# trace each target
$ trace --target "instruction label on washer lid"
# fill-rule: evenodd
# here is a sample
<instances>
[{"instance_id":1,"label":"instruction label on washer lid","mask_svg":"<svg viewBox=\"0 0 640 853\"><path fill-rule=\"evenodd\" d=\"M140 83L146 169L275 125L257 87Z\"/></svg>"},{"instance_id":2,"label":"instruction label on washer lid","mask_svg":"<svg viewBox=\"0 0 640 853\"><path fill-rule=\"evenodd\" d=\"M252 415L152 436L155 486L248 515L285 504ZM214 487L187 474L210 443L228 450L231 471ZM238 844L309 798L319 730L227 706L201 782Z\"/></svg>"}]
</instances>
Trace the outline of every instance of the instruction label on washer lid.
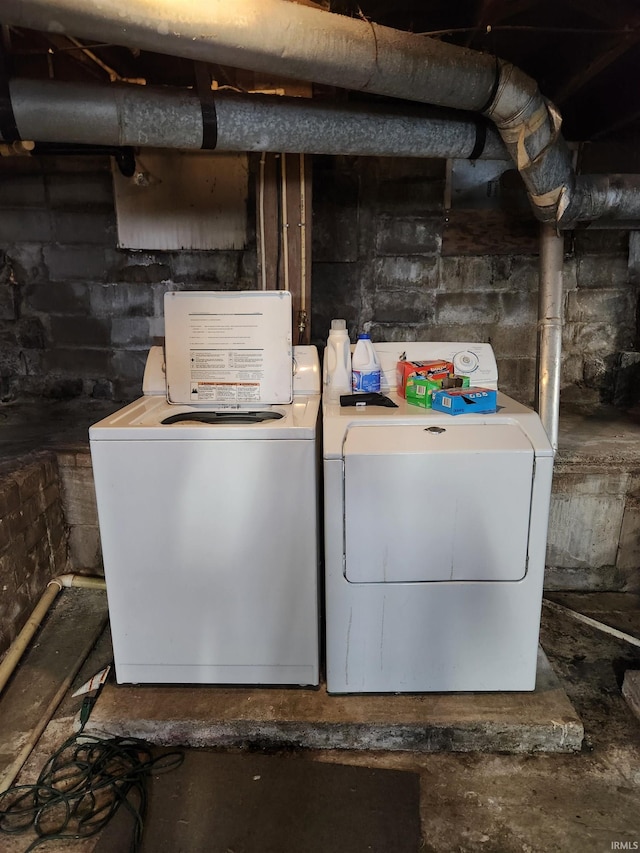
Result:
<instances>
[{"instance_id":1,"label":"instruction label on washer lid","mask_svg":"<svg viewBox=\"0 0 640 853\"><path fill-rule=\"evenodd\" d=\"M167 377L170 402L206 403L227 406L250 403L289 402L292 394L291 331L290 294L284 292L250 293L184 292L167 294L165 298L165 317L167 344Z\"/></svg>"},{"instance_id":2,"label":"instruction label on washer lid","mask_svg":"<svg viewBox=\"0 0 640 853\"><path fill-rule=\"evenodd\" d=\"M260 383L206 382L192 382L191 393L194 402L203 402L238 403L260 401Z\"/></svg>"},{"instance_id":3,"label":"instruction label on washer lid","mask_svg":"<svg viewBox=\"0 0 640 853\"><path fill-rule=\"evenodd\" d=\"M262 387L265 376L265 348L246 349L246 344L253 343L251 329L255 324L255 318L250 315L240 317L234 316L233 320L237 325L229 325L228 316L220 323L221 318L216 316L189 315L189 342L192 347L189 351L191 370L191 397L193 402L222 403L242 403L260 400ZM231 348L205 349L212 334L218 344L228 343Z\"/></svg>"}]
</instances>

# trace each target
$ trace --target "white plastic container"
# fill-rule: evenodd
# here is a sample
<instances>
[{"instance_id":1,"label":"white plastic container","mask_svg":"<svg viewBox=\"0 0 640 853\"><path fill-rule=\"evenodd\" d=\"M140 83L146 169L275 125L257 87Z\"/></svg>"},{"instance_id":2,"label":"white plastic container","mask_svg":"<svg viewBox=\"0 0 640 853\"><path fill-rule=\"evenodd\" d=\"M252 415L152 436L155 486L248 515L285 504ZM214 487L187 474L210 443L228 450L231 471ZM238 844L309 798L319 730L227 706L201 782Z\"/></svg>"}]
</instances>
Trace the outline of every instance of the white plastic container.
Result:
<instances>
[{"instance_id":1,"label":"white plastic container","mask_svg":"<svg viewBox=\"0 0 640 853\"><path fill-rule=\"evenodd\" d=\"M380 364L375 350L368 334L360 334L352 358L352 392L380 392L381 374Z\"/></svg>"},{"instance_id":2,"label":"white plastic container","mask_svg":"<svg viewBox=\"0 0 640 853\"><path fill-rule=\"evenodd\" d=\"M331 395L336 397L342 394L346 394L351 392L352 385L350 340L344 318L332 320L325 353L325 379L326 391Z\"/></svg>"}]
</instances>

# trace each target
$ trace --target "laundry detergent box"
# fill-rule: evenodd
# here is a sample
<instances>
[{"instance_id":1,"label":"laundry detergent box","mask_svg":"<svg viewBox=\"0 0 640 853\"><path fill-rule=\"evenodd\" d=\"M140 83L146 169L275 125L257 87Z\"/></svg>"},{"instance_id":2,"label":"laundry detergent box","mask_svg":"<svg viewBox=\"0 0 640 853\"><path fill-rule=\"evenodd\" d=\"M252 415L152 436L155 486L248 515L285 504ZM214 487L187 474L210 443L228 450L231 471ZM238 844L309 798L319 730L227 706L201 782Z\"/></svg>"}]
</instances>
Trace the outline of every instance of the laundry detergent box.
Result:
<instances>
[{"instance_id":1,"label":"laundry detergent box","mask_svg":"<svg viewBox=\"0 0 640 853\"><path fill-rule=\"evenodd\" d=\"M454 368L451 362L443 360L419 361L409 361L405 359L400 359L397 363L396 373L397 381L397 392L401 397L405 397L406 382L409 376L418 375L431 380L436 380L445 378L454 372Z\"/></svg>"},{"instance_id":2,"label":"laundry detergent box","mask_svg":"<svg viewBox=\"0 0 640 853\"><path fill-rule=\"evenodd\" d=\"M405 396L407 403L429 409L432 408L432 396L434 391L449 387L450 388L458 387L467 389L470 385L469 377L450 375L443 379L430 379L420 374L413 374L406 379Z\"/></svg>"},{"instance_id":3,"label":"laundry detergent box","mask_svg":"<svg viewBox=\"0 0 640 853\"><path fill-rule=\"evenodd\" d=\"M497 409L497 394L495 390L477 387L444 389L432 392L432 407L434 411L445 412L453 415L466 414L486 414L495 413Z\"/></svg>"}]
</instances>

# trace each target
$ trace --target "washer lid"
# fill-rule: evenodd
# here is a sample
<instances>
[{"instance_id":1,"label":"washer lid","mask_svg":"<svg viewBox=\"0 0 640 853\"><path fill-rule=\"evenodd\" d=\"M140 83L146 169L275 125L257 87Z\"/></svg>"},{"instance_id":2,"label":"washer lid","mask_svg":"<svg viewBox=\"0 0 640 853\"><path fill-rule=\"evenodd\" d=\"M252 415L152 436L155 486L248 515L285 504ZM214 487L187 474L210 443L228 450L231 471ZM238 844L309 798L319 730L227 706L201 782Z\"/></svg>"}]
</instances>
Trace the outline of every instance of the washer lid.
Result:
<instances>
[{"instance_id":1,"label":"washer lid","mask_svg":"<svg viewBox=\"0 0 640 853\"><path fill-rule=\"evenodd\" d=\"M466 424L450 423L427 426L366 426L350 428L344 445L344 521L345 575L349 581L359 583L385 583L439 581L510 581L522 579L526 573L534 455L532 445L517 424ZM452 618L464 618L464 614L452 614Z\"/></svg>"},{"instance_id":2,"label":"washer lid","mask_svg":"<svg viewBox=\"0 0 640 853\"><path fill-rule=\"evenodd\" d=\"M267 417L249 417L248 410L212 411L207 418L207 410L200 407L171 405L160 396L144 396L92 426L89 431L91 441L129 441L204 440L315 439L320 401L320 395L297 396L292 404L255 409L265 413ZM163 423L167 418L174 422Z\"/></svg>"},{"instance_id":3,"label":"washer lid","mask_svg":"<svg viewBox=\"0 0 640 853\"><path fill-rule=\"evenodd\" d=\"M292 364L291 295L288 291L207 292L166 292L164 301L167 398L173 404L205 405L212 407L250 405L259 408L265 405L292 402Z\"/></svg>"}]
</instances>

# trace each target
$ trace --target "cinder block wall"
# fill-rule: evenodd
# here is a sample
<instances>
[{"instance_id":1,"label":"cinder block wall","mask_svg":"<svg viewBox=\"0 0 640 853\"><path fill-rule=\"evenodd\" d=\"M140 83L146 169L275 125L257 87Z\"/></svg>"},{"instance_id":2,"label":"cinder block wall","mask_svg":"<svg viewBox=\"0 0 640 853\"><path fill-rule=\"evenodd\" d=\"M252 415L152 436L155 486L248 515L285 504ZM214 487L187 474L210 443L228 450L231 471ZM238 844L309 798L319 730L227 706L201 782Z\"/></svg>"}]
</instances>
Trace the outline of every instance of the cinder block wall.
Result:
<instances>
[{"instance_id":1,"label":"cinder block wall","mask_svg":"<svg viewBox=\"0 0 640 853\"><path fill-rule=\"evenodd\" d=\"M0 655L8 648L28 617L50 578L67 571L67 532L62 506L56 455L48 452L19 460L3 467L0 474Z\"/></svg>"},{"instance_id":2,"label":"cinder block wall","mask_svg":"<svg viewBox=\"0 0 640 853\"><path fill-rule=\"evenodd\" d=\"M146 353L154 337L163 335L163 294L169 289L247 289L255 286L255 246L246 251L195 252L146 252L118 250L109 158L100 157L52 157L43 158L0 158L0 332L4 345L0 358L0 400L7 401L28 395L56 399L87 397L125 401L139 395Z\"/></svg>"},{"instance_id":3,"label":"cinder block wall","mask_svg":"<svg viewBox=\"0 0 640 853\"><path fill-rule=\"evenodd\" d=\"M139 252L118 250L110 168L108 158L0 158L0 401L31 395L53 398L92 397L124 401L139 394L145 356L153 337L163 334L162 299L166 289L248 289L256 286L255 238L251 226L247 250L208 252ZM533 400L536 339L537 261L534 239L530 254L497 252L501 235L485 237L483 249L469 245L458 255L442 252L451 227L444 210L444 162L407 159L316 157L314 161L313 280L312 326L314 342L323 344L332 317L345 316L353 338L367 327L375 340L449 339L490 340L497 354L502 388L526 403ZM563 398L593 401L612 399L620 353L636 344L637 281L629 279L627 231L576 232L566 239L566 309Z\"/></svg>"},{"instance_id":4,"label":"cinder block wall","mask_svg":"<svg viewBox=\"0 0 640 853\"><path fill-rule=\"evenodd\" d=\"M102 557L94 481L90 454L88 448L83 451L62 451L57 454L61 494L68 531L68 549L70 568L74 571L103 574Z\"/></svg>"},{"instance_id":5,"label":"cinder block wall","mask_svg":"<svg viewBox=\"0 0 640 853\"><path fill-rule=\"evenodd\" d=\"M313 330L319 342L325 340L332 317L346 316L352 335L370 329L373 340L452 340L491 341L497 356L501 389L528 404L534 400L535 378L538 266L536 227L528 224L529 238L517 242L530 245L530 253L504 254L504 231L478 239L477 230L465 244L463 233L456 237L461 253L442 252L450 229L464 227L449 221L444 207L445 173L443 161L325 157L314 160L314 227ZM637 345L637 261L629 259L629 233L622 231L590 231L578 229L565 238L565 321L562 383L564 400L593 403L613 400L620 353ZM476 219L482 224L485 213L478 211Z\"/></svg>"},{"instance_id":6,"label":"cinder block wall","mask_svg":"<svg viewBox=\"0 0 640 853\"><path fill-rule=\"evenodd\" d=\"M590 590L640 592L640 469L635 461L622 458L615 463L599 464L593 460L556 461L550 511L545 580L546 589Z\"/></svg>"}]
</instances>

